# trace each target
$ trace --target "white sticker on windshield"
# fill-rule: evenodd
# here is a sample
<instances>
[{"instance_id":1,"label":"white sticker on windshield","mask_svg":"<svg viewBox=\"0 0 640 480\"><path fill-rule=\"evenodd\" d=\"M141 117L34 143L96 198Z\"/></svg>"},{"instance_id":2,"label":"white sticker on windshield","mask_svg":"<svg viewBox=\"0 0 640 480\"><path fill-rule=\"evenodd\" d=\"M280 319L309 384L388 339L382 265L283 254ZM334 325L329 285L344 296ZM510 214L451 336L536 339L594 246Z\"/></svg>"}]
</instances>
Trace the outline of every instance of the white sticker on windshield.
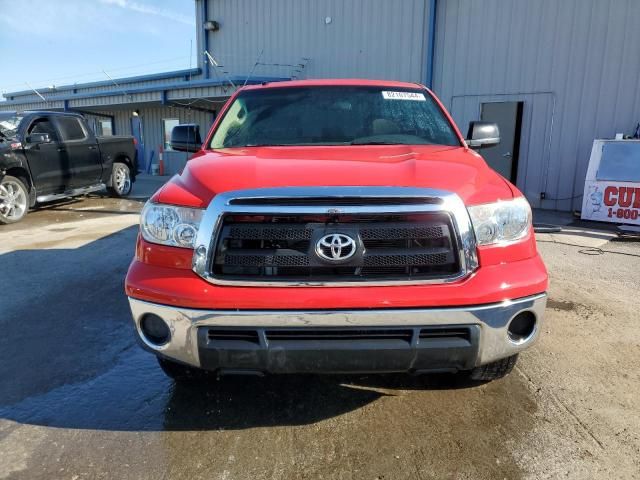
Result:
<instances>
[{"instance_id":1,"label":"white sticker on windshield","mask_svg":"<svg viewBox=\"0 0 640 480\"><path fill-rule=\"evenodd\" d=\"M383 98L389 100L400 100L423 101L427 101L423 93L414 92L398 91L382 91Z\"/></svg>"}]
</instances>

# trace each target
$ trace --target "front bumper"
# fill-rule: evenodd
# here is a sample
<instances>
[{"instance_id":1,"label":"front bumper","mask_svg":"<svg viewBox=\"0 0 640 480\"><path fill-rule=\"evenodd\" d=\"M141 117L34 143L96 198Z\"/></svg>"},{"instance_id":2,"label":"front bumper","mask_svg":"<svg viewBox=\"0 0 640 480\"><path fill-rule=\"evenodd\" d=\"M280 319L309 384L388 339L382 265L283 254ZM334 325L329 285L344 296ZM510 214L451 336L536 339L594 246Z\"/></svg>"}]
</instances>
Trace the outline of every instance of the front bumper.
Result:
<instances>
[{"instance_id":1,"label":"front bumper","mask_svg":"<svg viewBox=\"0 0 640 480\"><path fill-rule=\"evenodd\" d=\"M193 366L215 371L291 373L298 372L451 371L468 369L513 355L531 346L539 336L547 294L542 294L480 306L390 309L326 310L201 310L162 305L129 298L135 326L143 346L158 355ZM147 339L141 329L141 319L148 314L158 315L167 323L171 332L170 340L163 345L156 345ZM536 319L532 334L516 343L510 338L507 330L512 319L521 312L531 312Z\"/></svg>"}]
</instances>

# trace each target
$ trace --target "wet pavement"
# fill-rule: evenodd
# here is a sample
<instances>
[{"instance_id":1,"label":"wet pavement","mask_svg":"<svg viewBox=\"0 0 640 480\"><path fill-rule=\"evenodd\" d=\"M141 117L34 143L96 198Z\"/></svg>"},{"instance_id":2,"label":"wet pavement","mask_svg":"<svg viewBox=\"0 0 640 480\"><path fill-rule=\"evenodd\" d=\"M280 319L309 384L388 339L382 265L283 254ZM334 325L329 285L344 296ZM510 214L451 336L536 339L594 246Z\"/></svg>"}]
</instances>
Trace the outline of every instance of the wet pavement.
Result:
<instances>
[{"instance_id":1,"label":"wet pavement","mask_svg":"<svg viewBox=\"0 0 640 480\"><path fill-rule=\"evenodd\" d=\"M555 243L559 237L541 237L540 246L552 276L551 297L541 342L522 356L513 374L502 380L479 386L454 375L414 377L404 375L225 377L190 386L179 386L163 376L152 355L137 346L122 283L133 252L141 200L117 200L94 196L51 205L31 213L23 223L0 228L0 328L0 478L20 479L149 478L263 479L318 478L344 479L543 478L638 478L640 451L640 337L638 333L637 293L640 289L640 245L610 242L602 248L616 252L593 257L579 253L576 247Z\"/></svg>"}]
</instances>

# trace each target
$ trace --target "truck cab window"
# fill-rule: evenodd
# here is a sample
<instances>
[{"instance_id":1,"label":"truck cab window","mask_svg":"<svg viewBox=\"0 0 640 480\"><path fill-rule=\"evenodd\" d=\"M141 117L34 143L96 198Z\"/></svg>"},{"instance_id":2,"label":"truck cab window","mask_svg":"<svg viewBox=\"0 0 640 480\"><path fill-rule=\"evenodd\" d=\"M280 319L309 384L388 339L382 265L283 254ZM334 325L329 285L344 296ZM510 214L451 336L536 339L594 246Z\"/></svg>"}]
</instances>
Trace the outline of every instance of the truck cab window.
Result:
<instances>
[{"instance_id":1,"label":"truck cab window","mask_svg":"<svg viewBox=\"0 0 640 480\"><path fill-rule=\"evenodd\" d=\"M59 141L57 133L52 123L46 118L39 118L34 121L29 127L27 133L28 134L36 133L49 134L51 140L55 142Z\"/></svg>"},{"instance_id":2,"label":"truck cab window","mask_svg":"<svg viewBox=\"0 0 640 480\"><path fill-rule=\"evenodd\" d=\"M74 117L58 117L57 120L61 135L63 141L68 141L81 140L85 139L87 135L79 119Z\"/></svg>"}]
</instances>

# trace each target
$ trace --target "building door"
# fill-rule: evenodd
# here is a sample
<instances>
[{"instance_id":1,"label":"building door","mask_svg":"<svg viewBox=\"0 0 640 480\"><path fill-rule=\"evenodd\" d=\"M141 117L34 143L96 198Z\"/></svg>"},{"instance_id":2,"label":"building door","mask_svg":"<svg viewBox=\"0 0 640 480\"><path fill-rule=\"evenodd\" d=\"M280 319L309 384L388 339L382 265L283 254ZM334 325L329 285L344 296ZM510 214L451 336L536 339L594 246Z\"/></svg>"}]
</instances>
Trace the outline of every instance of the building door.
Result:
<instances>
[{"instance_id":1,"label":"building door","mask_svg":"<svg viewBox=\"0 0 640 480\"><path fill-rule=\"evenodd\" d=\"M499 128L501 140L499 144L491 147L483 148L480 153L489 165L492 168L514 184L516 183L523 108L524 102L492 102L490 103L481 103L481 121L497 123Z\"/></svg>"},{"instance_id":2,"label":"building door","mask_svg":"<svg viewBox=\"0 0 640 480\"><path fill-rule=\"evenodd\" d=\"M146 163L143 135L143 127L141 118L137 115L131 117L131 127L132 135L136 140L137 155L139 168L143 171L147 172L149 171L148 167Z\"/></svg>"}]
</instances>

